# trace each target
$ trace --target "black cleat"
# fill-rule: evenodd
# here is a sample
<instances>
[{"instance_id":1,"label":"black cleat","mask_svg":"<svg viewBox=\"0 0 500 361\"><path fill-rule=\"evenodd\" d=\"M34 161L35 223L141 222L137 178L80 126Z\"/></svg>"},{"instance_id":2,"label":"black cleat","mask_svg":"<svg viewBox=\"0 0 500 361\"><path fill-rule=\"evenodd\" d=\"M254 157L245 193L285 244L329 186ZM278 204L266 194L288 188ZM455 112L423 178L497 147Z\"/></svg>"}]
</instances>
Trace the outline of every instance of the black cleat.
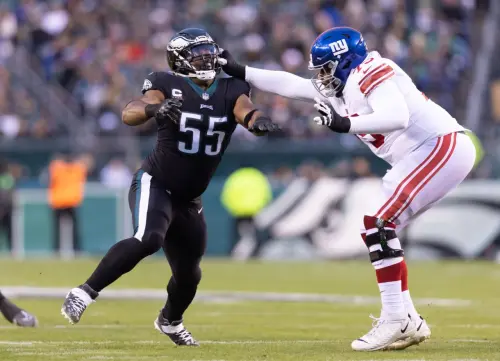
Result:
<instances>
[{"instance_id":1,"label":"black cleat","mask_svg":"<svg viewBox=\"0 0 500 361\"><path fill-rule=\"evenodd\" d=\"M61 309L61 313L71 324L75 324L79 322L82 315L86 309L94 300L97 296L99 294L86 285L78 287L72 289L67 295Z\"/></svg>"},{"instance_id":2,"label":"black cleat","mask_svg":"<svg viewBox=\"0 0 500 361\"><path fill-rule=\"evenodd\" d=\"M176 345L181 346L199 346L199 343L195 340L191 334L183 325L182 320L178 321L170 322L164 318L160 310L160 314L154 322L154 326L157 330L163 334L168 336Z\"/></svg>"},{"instance_id":3,"label":"black cleat","mask_svg":"<svg viewBox=\"0 0 500 361\"><path fill-rule=\"evenodd\" d=\"M3 299L0 303L0 311L7 320L12 323L18 326L23 327L36 327L38 324L37 318L33 315L21 309L7 299Z\"/></svg>"}]
</instances>

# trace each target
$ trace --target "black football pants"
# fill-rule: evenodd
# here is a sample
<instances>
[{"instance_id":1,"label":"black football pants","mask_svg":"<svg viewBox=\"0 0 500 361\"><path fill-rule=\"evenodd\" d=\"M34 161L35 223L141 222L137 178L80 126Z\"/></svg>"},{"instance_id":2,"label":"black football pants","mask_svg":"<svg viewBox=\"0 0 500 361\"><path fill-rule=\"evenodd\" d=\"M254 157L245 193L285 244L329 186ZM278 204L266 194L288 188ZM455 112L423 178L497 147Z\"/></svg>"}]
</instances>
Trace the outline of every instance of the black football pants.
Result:
<instances>
[{"instance_id":1,"label":"black football pants","mask_svg":"<svg viewBox=\"0 0 500 361\"><path fill-rule=\"evenodd\" d=\"M134 228L134 237L116 243L108 252L99 265L94 273L86 282L91 288L98 292L135 267L138 262L162 248L169 263L172 275L167 286L168 299L162 315L170 321L176 321L182 319L182 315L194 298L201 275L200 262L206 247L206 226L200 200L186 201L175 201L167 190L149 174L140 169L136 174L132 183L129 194L129 204L132 212Z\"/></svg>"}]
</instances>

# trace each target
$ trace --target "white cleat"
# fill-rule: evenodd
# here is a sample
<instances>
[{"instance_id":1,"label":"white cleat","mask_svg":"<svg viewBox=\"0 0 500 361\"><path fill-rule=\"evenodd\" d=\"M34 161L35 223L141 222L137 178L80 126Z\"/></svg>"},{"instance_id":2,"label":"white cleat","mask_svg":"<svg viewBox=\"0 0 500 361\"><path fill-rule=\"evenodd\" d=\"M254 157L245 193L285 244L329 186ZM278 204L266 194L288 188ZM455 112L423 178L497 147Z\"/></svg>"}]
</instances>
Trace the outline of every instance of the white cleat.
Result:
<instances>
[{"instance_id":1,"label":"white cleat","mask_svg":"<svg viewBox=\"0 0 500 361\"><path fill-rule=\"evenodd\" d=\"M385 350L402 350L414 345L418 345L431 337L431 331L425 320L421 316L417 321L417 328L415 334L402 340L397 341L387 347Z\"/></svg>"},{"instance_id":2,"label":"white cleat","mask_svg":"<svg viewBox=\"0 0 500 361\"><path fill-rule=\"evenodd\" d=\"M161 310L160 314L154 322L154 326L157 330L163 334L168 336L172 342L179 346L199 346L198 342L184 326L181 320L171 323L163 317Z\"/></svg>"},{"instance_id":3,"label":"white cleat","mask_svg":"<svg viewBox=\"0 0 500 361\"><path fill-rule=\"evenodd\" d=\"M79 322L82 315L88 306L93 302L94 302L90 295L86 291L81 288L73 288L67 295L61 309L61 313L71 324L75 324Z\"/></svg>"},{"instance_id":4,"label":"white cleat","mask_svg":"<svg viewBox=\"0 0 500 361\"><path fill-rule=\"evenodd\" d=\"M365 335L358 339L353 341L351 345L353 350L358 351L373 351L386 349L390 345L397 341L413 336L415 334L417 327L415 323L409 315L405 319L399 320L389 320L381 318L377 318L370 316L374 321L372 330L371 330Z\"/></svg>"}]
</instances>

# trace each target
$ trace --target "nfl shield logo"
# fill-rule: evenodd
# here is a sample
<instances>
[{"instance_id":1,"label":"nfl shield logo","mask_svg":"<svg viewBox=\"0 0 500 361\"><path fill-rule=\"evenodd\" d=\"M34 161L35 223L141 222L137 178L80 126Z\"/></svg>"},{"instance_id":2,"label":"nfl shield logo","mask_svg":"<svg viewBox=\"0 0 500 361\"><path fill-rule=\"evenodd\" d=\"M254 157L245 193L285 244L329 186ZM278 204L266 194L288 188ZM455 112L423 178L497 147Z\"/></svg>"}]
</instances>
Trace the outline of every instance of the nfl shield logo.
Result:
<instances>
[{"instance_id":1,"label":"nfl shield logo","mask_svg":"<svg viewBox=\"0 0 500 361\"><path fill-rule=\"evenodd\" d=\"M202 97L206 102L209 98L209 95L207 93L203 93L202 96Z\"/></svg>"}]
</instances>

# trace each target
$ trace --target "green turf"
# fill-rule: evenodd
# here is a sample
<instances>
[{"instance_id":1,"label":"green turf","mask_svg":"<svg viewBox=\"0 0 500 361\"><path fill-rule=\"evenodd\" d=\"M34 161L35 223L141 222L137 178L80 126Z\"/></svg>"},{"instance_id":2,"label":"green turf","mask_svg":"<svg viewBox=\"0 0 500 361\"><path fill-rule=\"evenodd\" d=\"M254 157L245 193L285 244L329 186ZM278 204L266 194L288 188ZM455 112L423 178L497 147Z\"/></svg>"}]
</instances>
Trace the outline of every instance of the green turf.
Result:
<instances>
[{"instance_id":1,"label":"green turf","mask_svg":"<svg viewBox=\"0 0 500 361\"><path fill-rule=\"evenodd\" d=\"M80 324L70 327L58 313L62 300L19 299L15 302L37 314L42 326L35 330L15 328L0 319L0 360L178 360L419 360L500 360L500 266L489 263L459 263L422 263L410 264L410 286L414 297L451 298L472 300L471 306L441 307L431 304L420 306L420 310L428 319L433 331L432 339L428 343L399 352L354 353L350 348L351 341L366 332L371 326L370 313L378 314L379 305L244 302L238 303L195 303L186 314L186 324L203 345L199 348L176 348L153 329L152 322L162 305L160 301L123 301L101 300L89 308ZM204 278L200 288L204 290L230 290L329 293L347 295L378 295L371 266L361 262L304 263L235 263L214 260L204 262ZM65 286L70 287L82 282L93 269L96 260L81 260L73 262L40 261L22 262L0 260L0 285ZM117 288L163 288L168 278L168 268L163 261L157 260L144 263L113 286Z\"/></svg>"}]
</instances>

